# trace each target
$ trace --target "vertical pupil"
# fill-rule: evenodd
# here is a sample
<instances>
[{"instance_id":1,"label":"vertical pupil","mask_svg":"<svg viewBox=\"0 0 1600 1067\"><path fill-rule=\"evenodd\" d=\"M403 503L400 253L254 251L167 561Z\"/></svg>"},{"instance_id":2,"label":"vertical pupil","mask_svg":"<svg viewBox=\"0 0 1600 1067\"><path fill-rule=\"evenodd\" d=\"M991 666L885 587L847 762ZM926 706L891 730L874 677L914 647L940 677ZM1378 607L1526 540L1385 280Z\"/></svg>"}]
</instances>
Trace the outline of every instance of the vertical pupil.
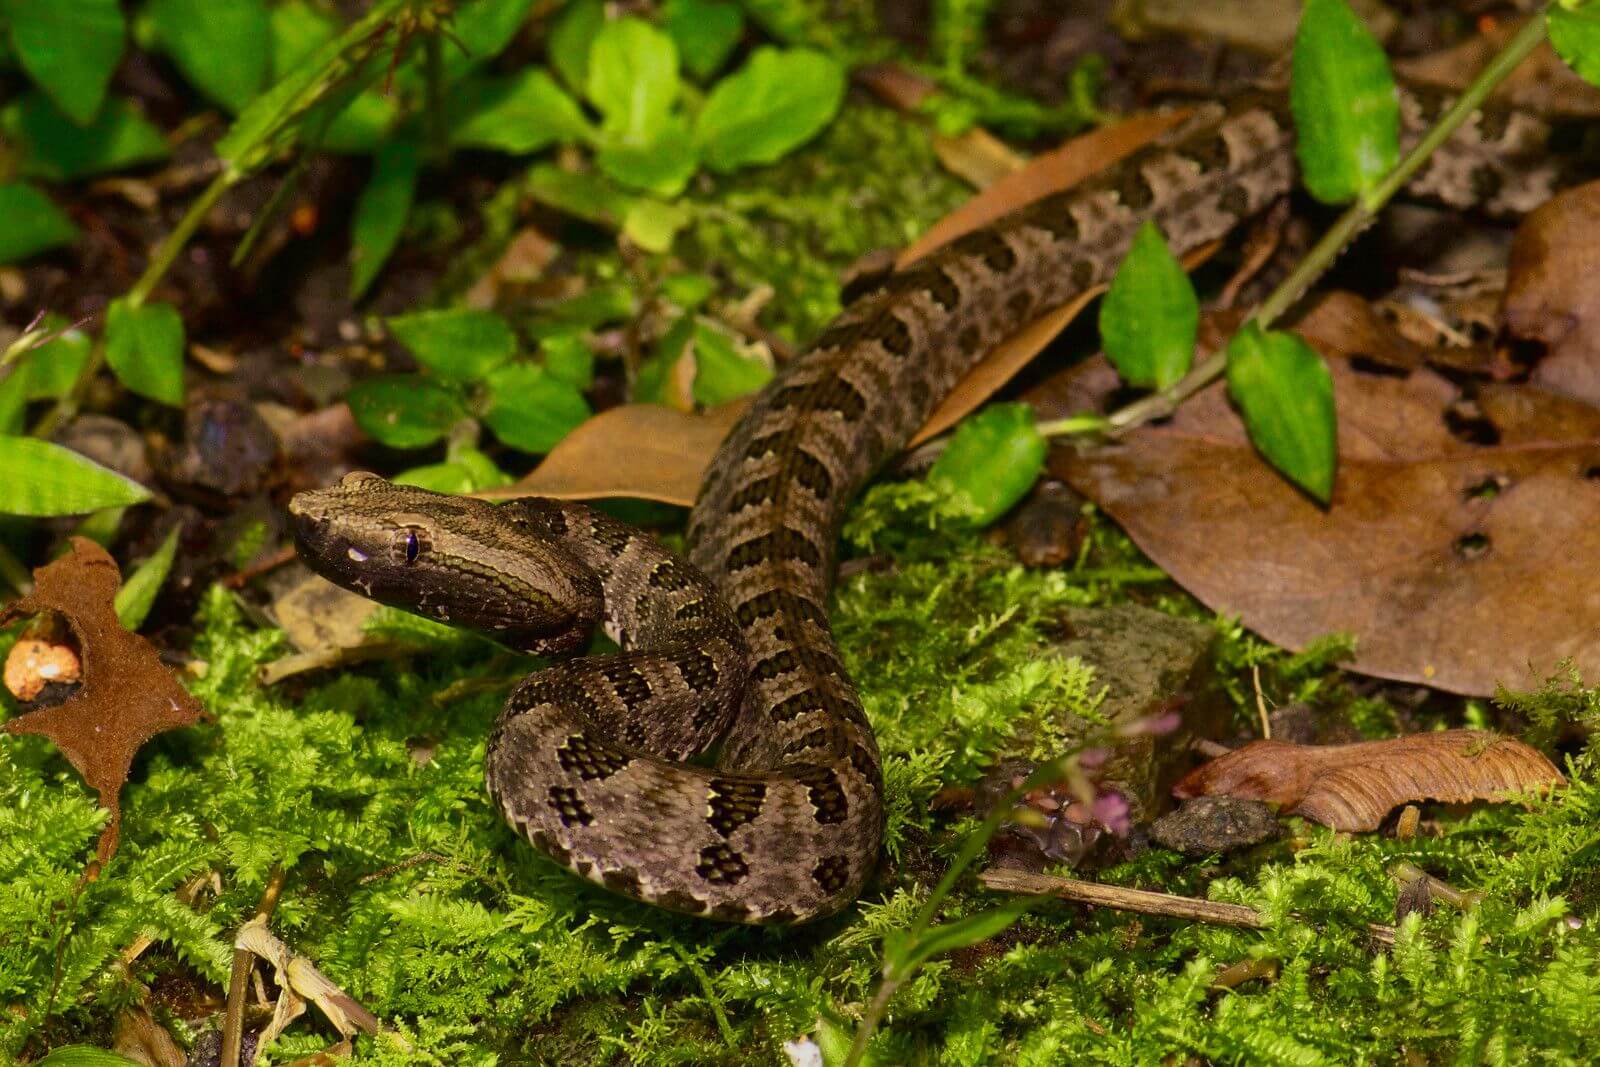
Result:
<instances>
[{"instance_id":1,"label":"vertical pupil","mask_svg":"<svg viewBox=\"0 0 1600 1067\"><path fill-rule=\"evenodd\" d=\"M419 553L419 544L417 536L415 532L409 532L406 544L406 561L410 563L415 561Z\"/></svg>"}]
</instances>

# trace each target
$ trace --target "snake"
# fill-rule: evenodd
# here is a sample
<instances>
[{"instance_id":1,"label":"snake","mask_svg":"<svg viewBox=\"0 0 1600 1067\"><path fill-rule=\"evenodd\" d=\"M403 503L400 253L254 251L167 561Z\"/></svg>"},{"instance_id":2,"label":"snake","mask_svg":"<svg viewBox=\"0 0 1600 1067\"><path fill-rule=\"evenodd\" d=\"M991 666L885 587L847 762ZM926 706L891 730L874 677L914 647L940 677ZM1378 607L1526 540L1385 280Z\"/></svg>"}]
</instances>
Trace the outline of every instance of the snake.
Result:
<instances>
[{"instance_id":1,"label":"snake","mask_svg":"<svg viewBox=\"0 0 1600 1067\"><path fill-rule=\"evenodd\" d=\"M969 368L996 344L1041 314L1108 282L1142 224L1154 221L1176 255L1219 239L1290 192L1297 175L1293 130L1281 97L1263 93L1208 110L1084 184L1037 200L876 281L766 384L730 432L706 471L687 524L687 559L671 553L650 535L581 503L526 497L498 504L396 484L364 471L292 497L289 510L297 552L315 572L366 597L487 633L506 645L558 659L516 684L486 741L487 793L511 827L546 856L584 878L637 901L696 916L745 924L797 924L834 914L852 903L876 871L886 823L882 763L876 739L832 635L827 612L842 518L853 497L902 447ZM1519 215L1549 198L1556 180L1545 155L1546 123L1522 112L1480 110L1414 175L1409 191L1451 206ZM1449 103L1448 96L1406 90L1400 95L1403 143L1410 145ZM597 626L621 648L615 653L582 655Z\"/></svg>"}]
</instances>

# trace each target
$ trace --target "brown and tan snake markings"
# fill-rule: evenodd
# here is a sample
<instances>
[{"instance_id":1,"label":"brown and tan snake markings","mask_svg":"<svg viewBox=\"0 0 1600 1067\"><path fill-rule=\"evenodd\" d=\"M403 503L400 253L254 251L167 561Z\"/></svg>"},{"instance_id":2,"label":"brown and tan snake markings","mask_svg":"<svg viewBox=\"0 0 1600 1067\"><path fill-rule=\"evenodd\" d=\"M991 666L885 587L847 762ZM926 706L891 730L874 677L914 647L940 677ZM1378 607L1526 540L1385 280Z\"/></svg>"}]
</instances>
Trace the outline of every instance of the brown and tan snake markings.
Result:
<instances>
[{"instance_id":1,"label":"brown and tan snake markings","mask_svg":"<svg viewBox=\"0 0 1600 1067\"><path fill-rule=\"evenodd\" d=\"M903 445L976 359L1039 312L1063 305L1111 275L1141 224L1154 220L1177 255L1217 239L1285 194L1294 180L1292 139L1278 104L1256 100L1200 121L1075 190L1050 196L930 254L907 272L881 278L773 380L736 425L708 470L687 528L692 564L675 558L648 536L581 505L534 499L494 507L356 475L329 489L301 494L291 504L297 547L319 573L369 596L488 631L511 645L551 653L576 651L599 625L624 651L568 660L523 682L510 697L487 742L486 777L490 796L512 826L552 860L613 891L676 911L736 922L779 924L813 920L849 905L875 870L883 831L882 780L876 742L834 645L826 614L839 524L854 493ZM1543 161L1544 125L1523 116L1477 121L1428 161L1410 188L1450 204L1519 213L1547 199L1556 175ZM1400 107L1409 142L1441 104L1406 94ZM717 767L684 762L716 752Z\"/></svg>"}]
</instances>

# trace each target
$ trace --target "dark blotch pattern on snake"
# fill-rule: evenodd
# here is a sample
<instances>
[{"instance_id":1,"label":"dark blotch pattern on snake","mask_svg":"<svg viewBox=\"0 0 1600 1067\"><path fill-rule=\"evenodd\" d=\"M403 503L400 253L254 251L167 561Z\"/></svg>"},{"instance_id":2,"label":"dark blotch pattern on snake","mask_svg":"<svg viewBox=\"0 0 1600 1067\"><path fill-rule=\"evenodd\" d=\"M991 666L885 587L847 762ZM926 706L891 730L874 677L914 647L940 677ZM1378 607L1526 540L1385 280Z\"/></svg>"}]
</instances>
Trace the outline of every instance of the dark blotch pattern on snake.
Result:
<instances>
[{"instance_id":1,"label":"dark blotch pattern on snake","mask_svg":"<svg viewBox=\"0 0 1600 1067\"><path fill-rule=\"evenodd\" d=\"M335 488L297 495L291 506L299 552L322 575L376 599L489 632L510 645L553 654L578 651L598 624L624 648L616 655L569 659L524 680L510 698L487 745L488 790L510 823L553 860L618 893L682 912L748 923L802 922L835 912L853 900L877 864L884 819L879 753L855 689L842 667L826 620L839 522L853 494L906 441L975 360L1028 319L1109 279L1141 222L1154 219L1178 254L1219 238L1290 190L1294 172L1291 136L1283 114L1271 103L1243 103L1199 121L1088 184L1029 206L878 282L767 386L727 439L705 477L689 526L691 565L668 554L652 538L581 505L534 499L495 505L393 485L373 475L352 475ZM1540 162L1545 131L1540 122L1515 115L1508 122L1473 122L1414 179L1412 189L1454 205L1523 212L1549 196L1554 173ZM1407 95L1401 108L1411 134L1437 113L1441 101ZM684 762L715 750L715 768Z\"/></svg>"}]
</instances>

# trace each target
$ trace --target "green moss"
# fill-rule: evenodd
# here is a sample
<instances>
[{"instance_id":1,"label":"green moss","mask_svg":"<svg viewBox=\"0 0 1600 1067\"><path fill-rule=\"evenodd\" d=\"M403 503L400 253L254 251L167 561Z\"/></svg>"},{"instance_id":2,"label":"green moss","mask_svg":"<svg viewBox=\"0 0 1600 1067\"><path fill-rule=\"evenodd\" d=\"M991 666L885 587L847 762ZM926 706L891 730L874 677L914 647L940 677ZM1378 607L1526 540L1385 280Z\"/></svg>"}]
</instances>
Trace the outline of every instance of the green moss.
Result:
<instances>
[{"instance_id":1,"label":"green moss","mask_svg":"<svg viewBox=\"0 0 1600 1067\"><path fill-rule=\"evenodd\" d=\"M258 689L255 669L284 650L279 634L250 627L228 594L212 592L194 651L208 669L193 685L219 721L160 738L127 788L123 850L97 882L75 889L101 819L77 777L38 739L0 737L0 1056L28 1056L50 1043L104 1037L115 1009L149 984L166 1001L226 983L229 933L248 913L275 863L289 870L273 929L398 1030L358 1044L358 1063L782 1063L781 1042L809 1030L826 1002L857 1013L877 977L883 936L906 927L965 827L930 812L938 789L975 780L1003 753L1051 751L1078 713L1092 713L1097 685L1084 669L1050 654L1050 621L1060 606L1120 598L1138 565L1118 533L1099 525L1083 568L1025 572L976 535L893 510L882 490L858 514L888 507L878 535L901 540L891 566L849 577L837 596L836 629L885 748L891 813L890 858L856 909L811 929L762 931L704 925L612 898L539 858L502 823L483 794L481 756L500 698L493 691L437 705L435 693L496 669L480 641L442 640L411 660L354 670L294 696ZM1275 846L1220 864L1195 864L1156 850L1100 878L1254 904L1273 921L1266 931L1243 931L1047 905L997 940L928 964L901 991L875 1047L887 1063L1149 1063L1194 1054L1218 1062L1385 1062L1409 1048L1437 1061L1578 1062L1599 1037L1600 945L1590 923L1574 930L1564 917L1593 896L1600 869L1600 787L1587 754L1572 764L1573 787L1557 805L1484 809L1454 823L1448 836L1406 842L1305 829L1306 847ZM1392 922L1396 889L1385 871L1401 858L1490 898L1468 916L1447 909L1402 927L1391 954L1370 945L1366 924ZM1327 664L1284 656L1225 633L1230 655L1256 659L1269 686L1338 688ZM1600 699L1570 681L1507 703L1546 722L1590 716ZM1209 988L1218 967L1251 957L1277 960L1280 977L1221 992ZM325 1046L331 1031L303 1019L273 1053L280 1062ZM173 891L212 870L223 891L187 907ZM993 899L969 886L950 900L947 918L982 909ZM155 942L126 972L114 960L141 935Z\"/></svg>"}]
</instances>

